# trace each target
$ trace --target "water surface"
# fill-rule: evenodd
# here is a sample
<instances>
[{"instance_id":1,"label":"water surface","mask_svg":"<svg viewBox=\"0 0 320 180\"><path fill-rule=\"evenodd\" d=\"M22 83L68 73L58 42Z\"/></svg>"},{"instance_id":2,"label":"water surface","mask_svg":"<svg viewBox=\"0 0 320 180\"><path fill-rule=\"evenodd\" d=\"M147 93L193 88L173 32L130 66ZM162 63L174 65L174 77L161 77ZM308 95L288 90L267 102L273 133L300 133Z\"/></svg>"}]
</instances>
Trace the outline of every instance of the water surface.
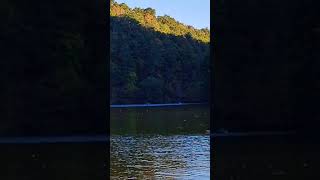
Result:
<instances>
[{"instance_id":1,"label":"water surface","mask_svg":"<svg viewBox=\"0 0 320 180\"><path fill-rule=\"evenodd\" d=\"M122 108L111 109L111 156L110 167L111 179L200 179L210 179L210 137L206 133L209 128L209 107L201 105L199 106L190 106L158 108Z\"/></svg>"},{"instance_id":2,"label":"water surface","mask_svg":"<svg viewBox=\"0 0 320 180\"><path fill-rule=\"evenodd\" d=\"M209 136L187 136L183 135L171 136L158 136L115 136L111 138L111 179L126 179L131 178L146 179L163 178L186 179L209 179L210 163L210 155Z\"/></svg>"}]
</instances>

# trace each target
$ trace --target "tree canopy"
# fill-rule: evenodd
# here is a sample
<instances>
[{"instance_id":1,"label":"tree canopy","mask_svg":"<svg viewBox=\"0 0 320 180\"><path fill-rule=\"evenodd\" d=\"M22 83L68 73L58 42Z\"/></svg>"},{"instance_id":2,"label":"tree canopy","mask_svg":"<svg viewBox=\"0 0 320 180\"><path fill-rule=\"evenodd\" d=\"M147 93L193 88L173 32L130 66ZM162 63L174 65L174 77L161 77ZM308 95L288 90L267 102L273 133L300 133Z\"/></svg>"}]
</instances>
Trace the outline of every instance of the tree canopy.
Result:
<instances>
[{"instance_id":1,"label":"tree canopy","mask_svg":"<svg viewBox=\"0 0 320 180\"><path fill-rule=\"evenodd\" d=\"M144 9L138 8L131 9L125 3L119 4L112 0L111 3L110 15L113 17L115 16L122 17L128 17L133 19L137 21L141 25L152 29L159 32L172 35L180 36L184 36L188 34L195 39L206 43L210 43L210 33L209 29L205 28L201 29L197 29L191 26L186 25L177 21L173 18L167 15L161 16L156 16L156 12L153 8L148 8Z\"/></svg>"},{"instance_id":2,"label":"tree canopy","mask_svg":"<svg viewBox=\"0 0 320 180\"><path fill-rule=\"evenodd\" d=\"M177 102L191 102L208 101L209 85L209 29L198 30L190 26L183 25L169 16L155 17L155 10L150 8L144 9L139 8L131 9L126 4L118 4L115 2L111 2L110 32L111 40L111 103L154 103Z\"/></svg>"}]
</instances>

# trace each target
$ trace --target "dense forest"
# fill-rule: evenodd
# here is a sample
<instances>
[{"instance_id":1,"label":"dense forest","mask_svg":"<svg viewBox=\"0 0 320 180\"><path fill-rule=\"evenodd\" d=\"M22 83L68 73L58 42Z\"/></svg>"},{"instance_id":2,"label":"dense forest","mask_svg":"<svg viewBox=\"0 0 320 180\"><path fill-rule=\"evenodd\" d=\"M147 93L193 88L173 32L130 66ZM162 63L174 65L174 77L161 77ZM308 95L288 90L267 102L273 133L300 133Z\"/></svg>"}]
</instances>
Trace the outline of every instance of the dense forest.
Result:
<instances>
[{"instance_id":1,"label":"dense forest","mask_svg":"<svg viewBox=\"0 0 320 180\"><path fill-rule=\"evenodd\" d=\"M76 0L64 1L60 0L46 1L32 0L28 1L9 1L5 0L0 3L1 20L0 45L1 52L0 77L1 81L0 96L1 102L0 115L0 135L41 135L48 134L52 135L83 133L104 133L106 129L106 114L105 109L107 105L107 71L108 67L106 59L107 53L105 46L107 35L103 29L106 29L105 5L104 1L80 1Z\"/></svg>"},{"instance_id":2,"label":"dense forest","mask_svg":"<svg viewBox=\"0 0 320 180\"><path fill-rule=\"evenodd\" d=\"M115 1L111 0L110 13L111 63L111 104L147 103L200 102L207 102L209 94L209 79L210 50L209 46L210 36L210 31L207 29L196 29L191 26L185 25L168 16L157 16L154 9L129 8L126 4L119 4Z\"/></svg>"}]
</instances>

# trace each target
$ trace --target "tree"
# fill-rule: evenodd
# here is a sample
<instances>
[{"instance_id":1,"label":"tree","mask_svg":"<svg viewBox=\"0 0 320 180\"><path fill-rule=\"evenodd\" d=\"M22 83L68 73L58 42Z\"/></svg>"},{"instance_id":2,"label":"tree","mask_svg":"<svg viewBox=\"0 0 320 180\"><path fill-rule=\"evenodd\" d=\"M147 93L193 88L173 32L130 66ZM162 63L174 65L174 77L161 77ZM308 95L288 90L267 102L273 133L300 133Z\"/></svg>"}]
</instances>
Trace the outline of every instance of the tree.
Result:
<instances>
[{"instance_id":1,"label":"tree","mask_svg":"<svg viewBox=\"0 0 320 180\"><path fill-rule=\"evenodd\" d=\"M112 14L110 18L111 46L111 84L112 92L111 97L113 103L138 103L155 102L159 103L183 101L190 102L208 101L209 63L209 46L208 42L209 38L209 33L202 30L198 30L192 27L181 24L169 16L158 17L158 18L153 17L147 21L145 17L146 15L150 17L155 15L154 9L149 8L145 9L136 8L126 10L125 14L118 15ZM120 8L115 3L111 10Z\"/></svg>"},{"instance_id":2,"label":"tree","mask_svg":"<svg viewBox=\"0 0 320 180\"><path fill-rule=\"evenodd\" d=\"M146 8L144 11L145 13L150 14L153 16L155 16L156 12L155 9L150 8Z\"/></svg>"}]
</instances>

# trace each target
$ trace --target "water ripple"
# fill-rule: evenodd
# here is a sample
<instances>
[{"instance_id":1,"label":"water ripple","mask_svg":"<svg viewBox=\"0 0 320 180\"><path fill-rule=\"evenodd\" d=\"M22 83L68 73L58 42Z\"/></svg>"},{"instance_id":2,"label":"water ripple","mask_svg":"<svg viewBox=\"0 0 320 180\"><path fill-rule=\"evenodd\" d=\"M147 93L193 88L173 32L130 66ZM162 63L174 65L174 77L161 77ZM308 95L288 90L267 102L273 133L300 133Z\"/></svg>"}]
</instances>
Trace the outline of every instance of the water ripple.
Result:
<instances>
[{"instance_id":1,"label":"water ripple","mask_svg":"<svg viewBox=\"0 0 320 180\"><path fill-rule=\"evenodd\" d=\"M210 179L210 137L205 135L196 135L192 136L182 135L171 136L150 135L146 136L111 136L111 179L157 179L161 178L170 179Z\"/></svg>"}]
</instances>

